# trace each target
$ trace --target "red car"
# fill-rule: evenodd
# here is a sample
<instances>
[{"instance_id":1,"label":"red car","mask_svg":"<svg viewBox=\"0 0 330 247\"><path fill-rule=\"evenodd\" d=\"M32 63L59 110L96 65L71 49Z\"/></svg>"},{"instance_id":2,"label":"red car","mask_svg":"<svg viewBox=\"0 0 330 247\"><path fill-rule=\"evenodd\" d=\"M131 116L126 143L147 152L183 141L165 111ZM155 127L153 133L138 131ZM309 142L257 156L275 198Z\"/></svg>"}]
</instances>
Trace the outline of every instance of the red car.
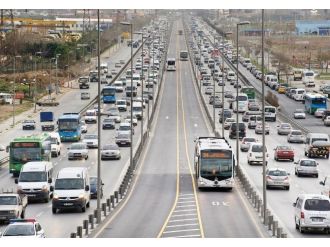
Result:
<instances>
[{"instance_id":1,"label":"red car","mask_svg":"<svg viewBox=\"0 0 330 247\"><path fill-rule=\"evenodd\" d=\"M273 150L275 150L274 155L274 160L279 161L277 160L284 159L294 161L294 151L291 146L280 145L282 146L278 146Z\"/></svg>"}]
</instances>

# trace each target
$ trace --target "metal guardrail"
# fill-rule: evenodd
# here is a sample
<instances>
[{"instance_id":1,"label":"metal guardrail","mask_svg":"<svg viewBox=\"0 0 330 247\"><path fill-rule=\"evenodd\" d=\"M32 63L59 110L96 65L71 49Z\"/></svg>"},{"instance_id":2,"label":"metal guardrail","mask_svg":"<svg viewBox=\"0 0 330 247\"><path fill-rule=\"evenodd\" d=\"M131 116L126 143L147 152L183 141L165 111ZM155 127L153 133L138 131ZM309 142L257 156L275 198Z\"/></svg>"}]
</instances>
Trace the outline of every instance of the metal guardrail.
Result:
<instances>
[{"instance_id":1,"label":"metal guardrail","mask_svg":"<svg viewBox=\"0 0 330 247\"><path fill-rule=\"evenodd\" d=\"M9 156L7 156L1 159L0 160L0 167L9 161Z\"/></svg>"}]
</instances>

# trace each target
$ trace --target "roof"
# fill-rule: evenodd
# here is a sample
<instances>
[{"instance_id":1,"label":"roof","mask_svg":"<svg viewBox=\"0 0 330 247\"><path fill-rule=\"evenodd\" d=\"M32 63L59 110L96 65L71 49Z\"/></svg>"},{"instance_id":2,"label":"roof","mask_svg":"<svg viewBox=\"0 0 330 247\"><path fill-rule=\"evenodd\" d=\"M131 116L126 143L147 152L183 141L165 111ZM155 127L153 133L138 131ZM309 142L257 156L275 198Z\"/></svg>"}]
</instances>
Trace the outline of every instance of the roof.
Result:
<instances>
[{"instance_id":1,"label":"roof","mask_svg":"<svg viewBox=\"0 0 330 247\"><path fill-rule=\"evenodd\" d=\"M44 133L40 134L34 134L27 136L25 136L14 138L14 140L12 141L16 142L25 141L30 142L28 141L33 142L37 142L49 137L49 134L47 133Z\"/></svg>"},{"instance_id":2,"label":"roof","mask_svg":"<svg viewBox=\"0 0 330 247\"><path fill-rule=\"evenodd\" d=\"M319 97L321 98L325 98L327 97L321 94L315 93L307 93L306 92L305 97L315 98Z\"/></svg>"},{"instance_id":3,"label":"roof","mask_svg":"<svg viewBox=\"0 0 330 247\"><path fill-rule=\"evenodd\" d=\"M77 178L81 178L84 176L82 176L84 171L87 171L87 168L83 167L67 167L62 169L61 169L58 174L57 178L72 178L74 174Z\"/></svg>"},{"instance_id":4,"label":"roof","mask_svg":"<svg viewBox=\"0 0 330 247\"><path fill-rule=\"evenodd\" d=\"M79 119L80 117L80 115L76 114L65 114L67 115L63 115L58 118L60 119Z\"/></svg>"},{"instance_id":5,"label":"roof","mask_svg":"<svg viewBox=\"0 0 330 247\"><path fill-rule=\"evenodd\" d=\"M200 147L201 150L206 149L231 149L231 147L226 139L222 138L212 137L199 137L198 139L198 143Z\"/></svg>"},{"instance_id":6,"label":"roof","mask_svg":"<svg viewBox=\"0 0 330 247\"><path fill-rule=\"evenodd\" d=\"M52 165L52 163L47 161L32 161L34 162L29 162L23 165L22 170L27 170L40 171L44 171L46 166L48 165Z\"/></svg>"}]
</instances>

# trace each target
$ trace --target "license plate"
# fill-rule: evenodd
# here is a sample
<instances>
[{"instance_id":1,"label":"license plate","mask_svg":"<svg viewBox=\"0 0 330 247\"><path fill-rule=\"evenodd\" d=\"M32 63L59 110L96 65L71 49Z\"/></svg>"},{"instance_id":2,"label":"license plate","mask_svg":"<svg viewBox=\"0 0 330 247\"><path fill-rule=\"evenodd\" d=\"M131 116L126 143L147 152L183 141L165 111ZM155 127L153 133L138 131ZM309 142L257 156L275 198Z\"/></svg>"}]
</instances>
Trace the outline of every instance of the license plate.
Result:
<instances>
[{"instance_id":1,"label":"license plate","mask_svg":"<svg viewBox=\"0 0 330 247\"><path fill-rule=\"evenodd\" d=\"M323 218L312 218L312 221L315 222L323 222Z\"/></svg>"},{"instance_id":2,"label":"license plate","mask_svg":"<svg viewBox=\"0 0 330 247\"><path fill-rule=\"evenodd\" d=\"M74 156L80 156L80 154L74 154Z\"/></svg>"},{"instance_id":3,"label":"license plate","mask_svg":"<svg viewBox=\"0 0 330 247\"><path fill-rule=\"evenodd\" d=\"M121 142L121 144L126 144L126 142Z\"/></svg>"},{"instance_id":4,"label":"license plate","mask_svg":"<svg viewBox=\"0 0 330 247\"><path fill-rule=\"evenodd\" d=\"M279 185L283 183L280 182L274 182L274 184Z\"/></svg>"},{"instance_id":5,"label":"license plate","mask_svg":"<svg viewBox=\"0 0 330 247\"><path fill-rule=\"evenodd\" d=\"M8 218L5 216L0 216L0 219L4 220Z\"/></svg>"},{"instance_id":6,"label":"license plate","mask_svg":"<svg viewBox=\"0 0 330 247\"><path fill-rule=\"evenodd\" d=\"M37 195L33 194L27 194L28 197L35 197Z\"/></svg>"},{"instance_id":7,"label":"license plate","mask_svg":"<svg viewBox=\"0 0 330 247\"><path fill-rule=\"evenodd\" d=\"M74 204L72 203L65 203L62 205L67 206L72 206Z\"/></svg>"}]
</instances>

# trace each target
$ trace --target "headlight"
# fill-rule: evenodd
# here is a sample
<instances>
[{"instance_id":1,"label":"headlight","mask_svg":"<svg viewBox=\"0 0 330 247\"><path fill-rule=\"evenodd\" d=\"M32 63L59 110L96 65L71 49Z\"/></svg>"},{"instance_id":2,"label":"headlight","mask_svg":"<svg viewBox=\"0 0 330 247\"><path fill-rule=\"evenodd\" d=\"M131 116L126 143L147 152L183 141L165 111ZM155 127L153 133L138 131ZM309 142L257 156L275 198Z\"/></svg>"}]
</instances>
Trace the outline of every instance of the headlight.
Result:
<instances>
[{"instance_id":1,"label":"headlight","mask_svg":"<svg viewBox=\"0 0 330 247\"><path fill-rule=\"evenodd\" d=\"M53 200L58 200L59 198L60 197L56 194L53 195Z\"/></svg>"},{"instance_id":2,"label":"headlight","mask_svg":"<svg viewBox=\"0 0 330 247\"><path fill-rule=\"evenodd\" d=\"M85 198L84 194L80 194L79 196L79 200L85 199Z\"/></svg>"},{"instance_id":3,"label":"headlight","mask_svg":"<svg viewBox=\"0 0 330 247\"><path fill-rule=\"evenodd\" d=\"M17 192L21 192L22 190L22 186L19 185L17 188Z\"/></svg>"},{"instance_id":4,"label":"headlight","mask_svg":"<svg viewBox=\"0 0 330 247\"><path fill-rule=\"evenodd\" d=\"M12 214L16 214L16 211L14 210L10 210L9 213Z\"/></svg>"},{"instance_id":5,"label":"headlight","mask_svg":"<svg viewBox=\"0 0 330 247\"><path fill-rule=\"evenodd\" d=\"M42 191L47 192L48 190L48 186L47 185L43 185L42 187Z\"/></svg>"}]
</instances>

